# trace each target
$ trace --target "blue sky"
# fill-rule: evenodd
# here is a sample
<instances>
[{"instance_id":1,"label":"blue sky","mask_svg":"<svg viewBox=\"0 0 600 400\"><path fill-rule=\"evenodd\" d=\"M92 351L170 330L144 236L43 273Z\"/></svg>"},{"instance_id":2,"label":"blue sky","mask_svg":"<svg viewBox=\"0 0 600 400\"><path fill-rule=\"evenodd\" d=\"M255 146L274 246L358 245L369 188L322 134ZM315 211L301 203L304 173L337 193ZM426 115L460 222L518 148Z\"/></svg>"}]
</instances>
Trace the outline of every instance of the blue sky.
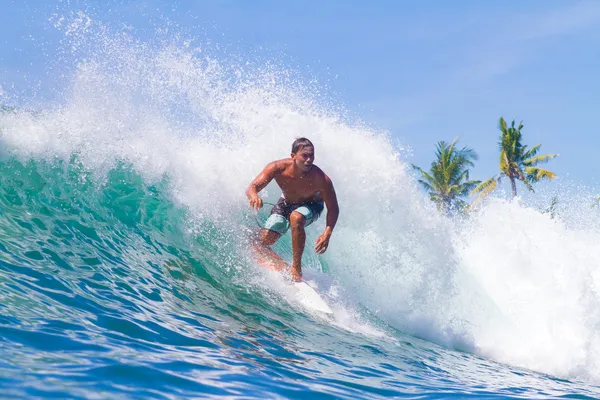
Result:
<instances>
[{"instance_id":1,"label":"blue sky","mask_svg":"<svg viewBox=\"0 0 600 400\"><path fill-rule=\"evenodd\" d=\"M413 148L408 161L426 167L431 163L435 142L460 136L462 144L474 148L480 157L473 172L473 178L484 179L496 173L498 163L497 124L499 116L524 122L524 140L531 145L542 143L542 152L562 154L546 166L565 179L595 183L600 176L595 154L600 144L596 114L600 108L600 1L535 0L523 1L296 1L68 1L56 2L30 1L3 1L0 19L0 82L4 95L43 96L44 85L37 84L61 37L48 21L52 14L66 10L84 10L97 19L117 27L127 24L134 28L139 36L152 35L153 28L168 18L182 31L218 43L238 54L269 56L319 80L335 100L341 102L362 120L389 130L393 136Z\"/></svg>"}]
</instances>

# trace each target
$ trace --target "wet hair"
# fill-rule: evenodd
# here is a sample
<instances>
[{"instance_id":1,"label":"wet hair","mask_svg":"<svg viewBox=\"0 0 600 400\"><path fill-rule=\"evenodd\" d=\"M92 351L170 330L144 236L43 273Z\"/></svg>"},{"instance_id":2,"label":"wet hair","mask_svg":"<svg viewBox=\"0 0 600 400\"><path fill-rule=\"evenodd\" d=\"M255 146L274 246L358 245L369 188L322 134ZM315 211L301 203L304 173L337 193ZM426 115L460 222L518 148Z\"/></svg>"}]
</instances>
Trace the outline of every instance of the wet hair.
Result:
<instances>
[{"instance_id":1,"label":"wet hair","mask_svg":"<svg viewBox=\"0 0 600 400\"><path fill-rule=\"evenodd\" d=\"M308 139L303 137L299 138L298 138L293 142L292 147L292 153L295 154L303 148L306 147L314 147L313 143Z\"/></svg>"}]
</instances>

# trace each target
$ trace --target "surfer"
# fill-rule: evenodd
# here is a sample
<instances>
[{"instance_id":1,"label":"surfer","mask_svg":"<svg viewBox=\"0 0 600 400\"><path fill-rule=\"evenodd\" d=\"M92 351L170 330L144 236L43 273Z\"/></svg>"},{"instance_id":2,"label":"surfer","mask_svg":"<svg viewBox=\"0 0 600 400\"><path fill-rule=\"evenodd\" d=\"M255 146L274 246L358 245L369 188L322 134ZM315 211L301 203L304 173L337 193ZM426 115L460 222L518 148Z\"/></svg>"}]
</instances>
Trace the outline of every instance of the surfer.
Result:
<instances>
[{"instance_id":1,"label":"surfer","mask_svg":"<svg viewBox=\"0 0 600 400\"><path fill-rule=\"evenodd\" d=\"M261 231L253 248L260 254L273 259L281 265L286 265L285 261L269 248L291 227L293 260L290 270L291 277L295 281L302 280L301 260L305 245L306 236L304 228L317 220L326 205L327 209L326 226L324 231L317 239L315 243L315 251L320 255L327 250L332 232L336 224L339 213L339 207L332 181L320 168L313 164L315 155L314 146L308 138L297 138L292 145L291 157L271 162L263 170L250 184L245 192L253 209L258 210L264 205L258 193L262 190L274 179L283 192Z\"/></svg>"}]
</instances>

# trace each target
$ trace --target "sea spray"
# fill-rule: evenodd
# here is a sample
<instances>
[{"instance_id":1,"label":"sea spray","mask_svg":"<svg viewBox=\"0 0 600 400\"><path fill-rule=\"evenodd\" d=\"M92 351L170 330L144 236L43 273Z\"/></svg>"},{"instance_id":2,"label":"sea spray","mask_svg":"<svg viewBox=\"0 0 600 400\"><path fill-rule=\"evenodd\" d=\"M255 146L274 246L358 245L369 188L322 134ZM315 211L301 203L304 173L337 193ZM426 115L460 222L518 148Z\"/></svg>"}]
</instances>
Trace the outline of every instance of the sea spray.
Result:
<instances>
[{"instance_id":1,"label":"sea spray","mask_svg":"<svg viewBox=\"0 0 600 400\"><path fill-rule=\"evenodd\" d=\"M476 344L482 354L501 361L563 376L594 378L600 370L598 364L600 313L597 306L600 301L600 249L597 245L600 233L597 229L583 229L569 228L560 220L515 201L496 200L473 216L471 226L461 232L461 265L481 286L495 307L487 310L486 320L471 318Z\"/></svg>"}]
</instances>

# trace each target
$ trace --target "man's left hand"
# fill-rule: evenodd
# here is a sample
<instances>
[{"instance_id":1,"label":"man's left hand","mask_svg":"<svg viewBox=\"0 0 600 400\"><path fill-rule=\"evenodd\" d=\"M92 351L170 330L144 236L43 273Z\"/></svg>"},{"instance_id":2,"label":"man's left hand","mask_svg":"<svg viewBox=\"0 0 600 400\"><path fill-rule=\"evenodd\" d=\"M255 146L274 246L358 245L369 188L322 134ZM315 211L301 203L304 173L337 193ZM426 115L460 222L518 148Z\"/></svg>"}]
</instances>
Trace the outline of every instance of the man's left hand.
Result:
<instances>
[{"instance_id":1,"label":"man's left hand","mask_svg":"<svg viewBox=\"0 0 600 400\"><path fill-rule=\"evenodd\" d=\"M322 233L317 239L315 243L315 249L316 253L321 254L322 254L327 250L331 234L329 233Z\"/></svg>"}]
</instances>

